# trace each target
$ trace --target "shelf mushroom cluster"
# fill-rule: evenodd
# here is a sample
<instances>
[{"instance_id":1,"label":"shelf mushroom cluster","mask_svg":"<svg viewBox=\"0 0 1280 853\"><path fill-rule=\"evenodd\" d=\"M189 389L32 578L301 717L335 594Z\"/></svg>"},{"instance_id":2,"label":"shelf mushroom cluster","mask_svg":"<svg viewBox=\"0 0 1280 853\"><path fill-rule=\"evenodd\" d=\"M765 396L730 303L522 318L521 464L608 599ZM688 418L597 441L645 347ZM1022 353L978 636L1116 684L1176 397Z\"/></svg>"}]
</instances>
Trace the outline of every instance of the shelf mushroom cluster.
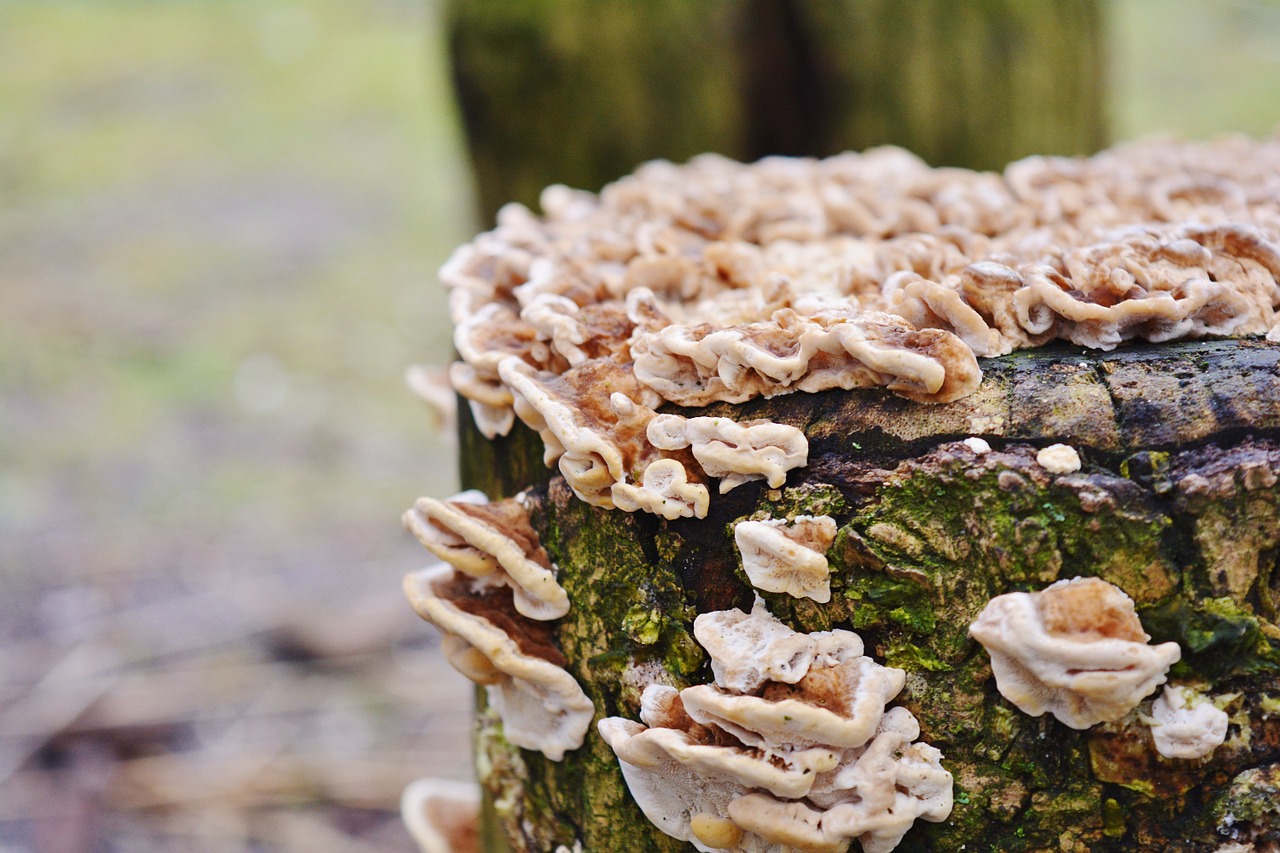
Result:
<instances>
[{"instance_id":1,"label":"shelf mushroom cluster","mask_svg":"<svg viewBox=\"0 0 1280 853\"><path fill-rule=\"evenodd\" d=\"M618 757L628 788L645 815L662 831L704 850L730 849L755 853L780 853L787 850L841 853L857 838L865 853L886 853L896 847L915 820L944 821L952 808L952 781L936 748L919 741L919 725L907 708L885 708L904 686L905 673L870 660L857 633L841 630L808 634L796 632L774 619L759 600L750 615L737 610L711 612L697 617L694 635L710 654L715 683L678 689L653 683L642 694L640 722L614 716L600 721L599 732Z\"/></svg>"},{"instance_id":2,"label":"shelf mushroom cluster","mask_svg":"<svg viewBox=\"0 0 1280 853\"><path fill-rule=\"evenodd\" d=\"M538 750L557 762L566 751L581 746L593 714L593 705L572 675L554 639L550 621L566 614L570 605L567 595L556 579L556 569L542 547L519 497L491 503L480 493L471 490L444 502L424 497L404 517L405 524L431 552L445 562L405 576L404 589L416 612L443 632L442 649L452 666L474 682L486 687L490 701L502 719L505 738L517 746Z\"/></svg>"},{"instance_id":3,"label":"shelf mushroom cluster","mask_svg":"<svg viewBox=\"0 0 1280 853\"><path fill-rule=\"evenodd\" d=\"M799 465L796 436L782 437L765 463L756 439L713 438L740 449L730 454L700 451L689 427L691 455L670 441L671 430L647 427L663 404L689 407L790 393L880 386L915 400L946 403L975 391L981 377L977 359L1060 340L1108 350L1124 341L1262 335L1280 341L1280 142L1226 138L1200 145L1159 140L1120 146L1090 158L1032 157L1009 165L1001 174L932 168L904 150L885 147L823 160L770 158L749 166L708 154L682 166L654 161L595 195L556 186L543 192L541 218L515 204L500 211L497 227L457 250L443 269L460 361L451 366L450 379L487 437L508 433L517 417L543 436L549 465L557 464L579 497L595 505L678 516L705 516L708 478L719 478L722 492L753 476L778 481L776 464Z\"/></svg>"},{"instance_id":4,"label":"shelf mushroom cluster","mask_svg":"<svg viewBox=\"0 0 1280 853\"><path fill-rule=\"evenodd\" d=\"M753 587L763 591L785 593L797 598L808 598L822 604L831 601L830 570L826 554L835 539L837 528L835 520L828 516L799 515L789 522L785 519L748 520L739 522L734 526L735 543L740 553L744 570Z\"/></svg>"},{"instance_id":5,"label":"shelf mushroom cluster","mask_svg":"<svg viewBox=\"0 0 1280 853\"><path fill-rule=\"evenodd\" d=\"M443 269L459 358L448 375L484 436L507 435L518 420L541 436L547 466L556 466L578 498L595 506L681 518L706 518L713 488L722 494L756 480L776 489L809 460L808 440L796 426L677 411L791 393L880 387L914 401L945 404L973 393L982 379L978 359L1061 340L1106 351L1126 341L1280 334L1280 138L1260 143L1233 137L1199 145L1160 141L1121 146L1087 159L1032 157L994 173L932 168L901 149L883 148L821 160L770 158L750 166L707 155L682 166L655 161L595 195L554 186L543 192L541 217L515 204L501 210L496 228L457 250ZM702 849L845 851L856 838L865 853L893 850L916 819L943 821L952 809L951 777L909 710L886 707L904 687L905 673L870 660L852 631L796 633L758 604L752 612L718 611L698 616L694 634L711 656L714 682L682 689L652 683L642 692L640 722L613 716L598 723L641 810L662 831ZM405 578L416 611L444 631L443 649L455 667L487 689L510 742L559 760L583 743L594 707L567 668L550 623L568 612L569 600L519 498L492 503L473 493L446 501L420 500L404 522L445 563ZM1081 578L991 600L970 631L989 650L999 692L1029 715L1049 713L1076 730L1123 718L1162 684L1181 653L1176 643L1151 645L1128 596L1103 580ZM831 594L825 553L836 531L832 518L742 520L733 531L744 569L755 588L826 602ZM1165 756L1205 756L1225 735L1224 714L1204 698L1172 686L1152 705L1153 739ZM1055 445L1036 456L1046 470L1064 475L1081 467L1074 449ZM973 453L991 451L981 439L971 438Z\"/></svg>"},{"instance_id":6,"label":"shelf mushroom cluster","mask_svg":"<svg viewBox=\"0 0 1280 853\"><path fill-rule=\"evenodd\" d=\"M970 634L988 650L999 693L1022 711L1036 717L1048 712L1070 728L1084 730L1100 723L1118 721L1133 711L1166 679L1169 668L1181 658L1181 648L1174 641L1151 646L1130 598L1119 588L1098 578L1079 577L1057 582L1036 593L1008 593L990 600L970 627ZM1185 685L1168 685L1152 703L1150 716L1139 715L1150 727L1155 750L1167 759L1198 759L1210 754L1226 740L1229 716L1207 697Z\"/></svg>"},{"instance_id":7,"label":"shelf mushroom cluster","mask_svg":"<svg viewBox=\"0 0 1280 853\"><path fill-rule=\"evenodd\" d=\"M643 510L669 518L706 516L710 493L703 480L719 477L721 494L752 480L765 480L774 488L784 483L787 471L807 464L808 441L797 427L764 421L736 422L728 418L684 417L674 414L658 415L654 409L664 401L653 391L641 385L630 371L609 361L591 361L563 374L539 370L518 359L508 359L498 371L511 391L514 411L543 440L545 464L558 466L569 485L581 499L595 505L629 511Z\"/></svg>"},{"instance_id":8,"label":"shelf mushroom cluster","mask_svg":"<svg viewBox=\"0 0 1280 853\"><path fill-rule=\"evenodd\" d=\"M1007 593L991 600L970 627L970 634L989 651L998 689L1003 696L1028 715L1039 716L1047 712L1075 730L1122 718L1166 680L1167 670L1182 657L1179 644L1172 642L1151 646L1131 600L1120 588L1098 578L1079 577L1057 582L1036 593Z\"/></svg>"},{"instance_id":9,"label":"shelf mushroom cluster","mask_svg":"<svg viewBox=\"0 0 1280 853\"><path fill-rule=\"evenodd\" d=\"M479 490L469 490L444 501L421 497L404 516L405 525L431 553L464 574L482 583L511 587L516 611L530 619L549 620L564 616L570 607L567 595L556 579L556 570L529 521L527 513L518 497L491 503Z\"/></svg>"}]
</instances>

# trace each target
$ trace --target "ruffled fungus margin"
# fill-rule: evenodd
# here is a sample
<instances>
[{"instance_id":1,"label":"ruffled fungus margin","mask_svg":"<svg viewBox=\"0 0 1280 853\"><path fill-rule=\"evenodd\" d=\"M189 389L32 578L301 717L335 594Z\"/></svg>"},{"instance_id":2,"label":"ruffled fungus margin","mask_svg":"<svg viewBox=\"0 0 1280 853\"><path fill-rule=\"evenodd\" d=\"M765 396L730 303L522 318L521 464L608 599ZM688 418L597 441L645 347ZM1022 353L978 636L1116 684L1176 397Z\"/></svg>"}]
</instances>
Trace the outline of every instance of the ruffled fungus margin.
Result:
<instances>
[{"instance_id":1,"label":"ruffled fungus margin","mask_svg":"<svg viewBox=\"0 0 1280 853\"><path fill-rule=\"evenodd\" d=\"M1095 577L1080 577L1056 582L1037 593L1009 593L992 598L970 627L970 634L988 650L999 692L1022 711L1036 717L1048 712L1072 729L1084 729L1125 716L1165 680L1168 669L1182 657L1179 645L1173 642L1152 646L1134 609L1134 603L1120 588Z\"/></svg>"},{"instance_id":2,"label":"ruffled fungus margin","mask_svg":"<svg viewBox=\"0 0 1280 853\"><path fill-rule=\"evenodd\" d=\"M879 148L820 160L769 158L748 166L709 154L682 166L653 161L595 195L555 186L543 192L541 218L516 204L502 208L496 228L458 249L443 268L460 360L449 373L485 436L505 435L517 416L537 431L579 497L598 506L702 517L697 489L707 477L722 477L722 492L759 473L776 483L776 469L721 473L694 447L694 461L678 458L690 486L677 499L644 486L646 466L663 457L644 427L662 405L697 406L787 393L880 386L917 401L946 402L971 394L982 377L976 359L1061 340L1105 351L1125 341L1280 334L1280 142L1231 137L1204 144L1152 141L1119 146L1089 158L1029 157L997 173L932 168L900 148ZM670 463L654 481L675 482Z\"/></svg>"},{"instance_id":3,"label":"ruffled fungus margin","mask_svg":"<svg viewBox=\"0 0 1280 853\"><path fill-rule=\"evenodd\" d=\"M907 708L885 708L904 686L905 672L880 665L863 655L862 641L849 630L800 635L772 617L759 600L750 615L734 610L705 613L695 621L695 634L710 654L716 683L679 689L653 683L642 693L641 723L616 716L599 721L598 730L617 756L633 799L659 829L704 851L729 848L750 853L780 853L787 850L843 853L857 837L866 853L889 853L917 820L944 821L952 807L952 777L941 765L941 752L919 741L919 725Z\"/></svg>"}]
</instances>

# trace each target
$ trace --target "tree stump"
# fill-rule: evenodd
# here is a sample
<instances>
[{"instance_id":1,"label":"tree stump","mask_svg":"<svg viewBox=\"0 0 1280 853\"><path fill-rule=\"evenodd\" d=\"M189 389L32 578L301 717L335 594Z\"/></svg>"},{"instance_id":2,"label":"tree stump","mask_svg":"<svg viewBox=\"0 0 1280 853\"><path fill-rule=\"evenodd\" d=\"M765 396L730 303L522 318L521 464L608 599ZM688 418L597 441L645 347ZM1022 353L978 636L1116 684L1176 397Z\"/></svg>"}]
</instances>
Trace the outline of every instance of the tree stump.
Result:
<instances>
[{"instance_id":1,"label":"tree stump","mask_svg":"<svg viewBox=\"0 0 1280 853\"><path fill-rule=\"evenodd\" d=\"M917 823L897 849L918 851L992 850L1211 851L1230 840L1280 841L1280 402L1280 346L1253 339L1141 346L1104 354L1060 345L982 361L985 378L976 394L946 405L919 404L876 390L794 394L683 413L767 419L801 428L810 442L809 466L792 471L781 489L751 482L713 500L707 518L673 520L590 507L540 464L540 439L520 424L505 440L475 443L471 426L462 426L464 483L496 498L533 485L531 518L574 605L553 629L571 671L603 717L638 718L639 690L627 673L659 666L675 686L709 682L708 658L690 632L697 613L751 606L754 593L735 548L732 524L754 513L830 515L840 527L830 552L832 600L827 604L764 592L770 611L799 631L853 627L876 660L907 671L906 687L896 700L919 718L923 739L941 749L955 781L954 811L942 824ZM966 634L969 624L992 596L1077 576L1099 576L1129 593L1153 642L1177 641L1184 652L1170 677L1200 680L1231 716L1226 742L1204 760L1160 757L1138 713L1082 731L1020 712L996 691L988 654ZM500 721L490 711L480 717L476 764L513 850L644 851L694 849L661 833L637 808L623 782L617 759L591 726L585 744L558 763L505 742ZM1078 473L1052 474L1036 463L1036 449L1059 441L1077 448L1085 464ZM992 451L976 454L962 439L985 437Z\"/></svg>"}]
</instances>

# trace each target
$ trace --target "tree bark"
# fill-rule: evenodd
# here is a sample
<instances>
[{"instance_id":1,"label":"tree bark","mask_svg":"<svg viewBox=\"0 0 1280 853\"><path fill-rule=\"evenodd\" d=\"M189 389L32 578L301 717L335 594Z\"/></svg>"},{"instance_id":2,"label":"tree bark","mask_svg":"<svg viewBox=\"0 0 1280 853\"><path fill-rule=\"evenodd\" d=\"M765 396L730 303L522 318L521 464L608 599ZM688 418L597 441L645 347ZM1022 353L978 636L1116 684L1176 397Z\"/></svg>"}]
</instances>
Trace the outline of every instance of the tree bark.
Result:
<instances>
[{"instance_id":1,"label":"tree bark","mask_svg":"<svg viewBox=\"0 0 1280 853\"><path fill-rule=\"evenodd\" d=\"M487 221L506 202L519 201L535 209L541 188L556 182L593 191L654 157L680 161L708 150L749 161L771 154L822 156L884 144L901 144L934 164L989 169L1030 154L1091 154L1107 141L1103 102L1105 67L1101 16L1097 0L983 0L979 2L871 0L453 0L446 6L452 67L482 212Z\"/></svg>"},{"instance_id":2,"label":"tree bark","mask_svg":"<svg viewBox=\"0 0 1280 853\"><path fill-rule=\"evenodd\" d=\"M802 428L810 443L810 461L776 491L754 482L713 498L708 518L672 520L593 508L575 498L560 478L529 462L542 452L536 435L520 428L485 458L464 454L465 483L498 497L535 482L533 519L573 605L555 629L570 669L603 716L638 718L639 690L626 674L639 665L660 665L680 685L709 682L709 666L691 631L697 613L751 605L753 594L733 544L732 522L759 510L831 515L841 527L830 553L832 598L829 604L765 593L771 611L797 630L856 629L877 661L908 671L907 686L897 700L920 719L922 739L940 748L955 780L955 808L945 823L915 825L899 850L1212 851L1229 838L1280 839L1280 404L1280 347L1257 340L1143 346L1102 354L1060 346L985 360L983 385L973 396L948 405L921 405L875 390L791 395L685 413L768 419ZM1079 575L1104 577L1132 596L1153 642L1178 641L1184 653L1171 676L1202 681L1213 695L1233 694L1228 741L1199 761L1162 759L1136 714L1083 731L1021 713L997 693L986 652L967 636L967 626L992 596ZM630 798L611 750L591 727L585 745L557 763L505 743L497 717L481 712L476 764L513 850L647 851L688 849L650 824ZM1073 445L1085 460L1081 472L1053 477L1035 462L1035 449L1058 441ZM957 440L985 436L994 451L978 457Z\"/></svg>"}]
</instances>

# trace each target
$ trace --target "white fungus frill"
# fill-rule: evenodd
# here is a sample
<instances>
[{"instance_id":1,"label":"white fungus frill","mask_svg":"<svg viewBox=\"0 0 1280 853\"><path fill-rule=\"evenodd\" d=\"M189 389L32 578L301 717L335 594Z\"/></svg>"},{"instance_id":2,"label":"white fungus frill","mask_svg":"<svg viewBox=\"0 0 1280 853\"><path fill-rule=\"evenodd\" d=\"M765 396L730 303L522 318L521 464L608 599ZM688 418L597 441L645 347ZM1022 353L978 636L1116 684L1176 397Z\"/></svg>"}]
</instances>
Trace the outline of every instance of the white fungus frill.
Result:
<instances>
[{"instance_id":1,"label":"white fungus frill","mask_svg":"<svg viewBox=\"0 0 1280 853\"><path fill-rule=\"evenodd\" d=\"M651 444L660 449L672 451L689 448L706 475L720 479L719 491L723 494L746 482L764 479L772 489L785 483L787 471L807 465L808 443L802 431L795 427L764 421L739 423L727 418L698 417L686 418L676 415L657 415L647 426L647 436Z\"/></svg>"},{"instance_id":2,"label":"white fungus frill","mask_svg":"<svg viewBox=\"0 0 1280 853\"><path fill-rule=\"evenodd\" d=\"M905 150L880 148L823 159L771 157L750 165L707 154L682 166L654 161L594 194L553 186L543 192L540 217L520 205L504 206L493 229L458 249L439 272L449 294L458 360L449 375L485 436L507 434L517 417L540 434L578 496L599 506L613 506L612 484L642 484L645 465L657 457L640 423L622 424L601 406L619 391L652 414L664 404L692 407L800 392L879 387L917 401L950 403L975 391L982 377L977 360L1062 340L1104 351L1134 339L1154 342L1227 336L1280 336L1280 210L1275 177L1280 171L1280 141L1237 137L1196 144L1157 140L1119 146L1086 159L1029 156L997 173L932 168ZM773 462L756 470L689 442L705 472L685 466L690 483L716 476L725 492L749 476L779 477ZM639 497L630 506L670 506Z\"/></svg>"},{"instance_id":3,"label":"white fungus frill","mask_svg":"<svg viewBox=\"0 0 1280 853\"><path fill-rule=\"evenodd\" d=\"M444 501L423 497L402 517L405 525L431 553L464 574L489 584L511 586L517 611L531 619L548 620L563 617L569 610L569 597L557 581L557 572L529 521L527 512L518 497L490 503L480 491L470 490Z\"/></svg>"},{"instance_id":4,"label":"white fungus frill","mask_svg":"<svg viewBox=\"0 0 1280 853\"><path fill-rule=\"evenodd\" d=\"M1036 717L1048 712L1073 729L1085 729L1098 723L1118 720L1129 712L1166 679L1167 669L1181 658L1177 642L1151 646L1130 598L1114 585L1096 578L1077 578L1058 582L1037 593L1009 593L990 600L968 631L988 650L999 693L1024 712Z\"/></svg>"},{"instance_id":5,"label":"white fungus frill","mask_svg":"<svg viewBox=\"0 0 1280 853\"><path fill-rule=\"evenodd\" d=\"M1206 697L1186 687L1167 685L1161 695L1153 702L1151 730L1157 751L1166 758L1197 759L1210 754L1225 741L1229 720L1227 713L1217 707Z\"/></svg>"},{"instance_id":6,"label":"white fungus frill","mask_svg":"<svg viewBox=\"0 0 1280 853\"><path fill-rule=\"evenodd\" d=\"M783 519L738 522L734 528L735 543L741 556L743 568L754 588L768 592L786 593L797 598L808 598L822 604L830 601L830 571L826 555L834 540L837 530L836 522L832 517L801 515L788 522Z\"/></svg>"},{"instance_id":7,"label":"white fungus frill","mask_svg":"<svg viewBox=\"0 0 1280 853\"><path fill-rule=\"evenodd\" d=\"M652 683L642 694L640 722L614 717L601 720L597 729L618 757L630 793L647 817L665 833L705 851L727 849L757 853L843 853L856 838L867 853L886 853L896 847L916 819L944 821L952 807L952 777L941 765L941 752L915 740L921 732L913 715L904 708L885 708L905 684L903 671L879 665L864 655L860 638L846 630L800 635L776 620L758 603L750 615L734 609L700 615L694 633L711 654L715 683L683 689Z\"/></svg>"},{"instance_id":8,"label":"white fungus frill","mask_svg":"<svg viewBox=\"0 0 1280 853\"><path fill-rule=\"evenodd\" d=\"M503 721L503 734L510 743L542 752L554 762L562 759L566 751L581 746L593 715L593 705L566 667L563 655L553 641L549 625L520 615L501 591L480 584L446 566L435 566L405 576L404 590L416 612L444 633L442 648L449 662L461 673L487 689L489 700Z\"/></svg>"}]
</instances>

